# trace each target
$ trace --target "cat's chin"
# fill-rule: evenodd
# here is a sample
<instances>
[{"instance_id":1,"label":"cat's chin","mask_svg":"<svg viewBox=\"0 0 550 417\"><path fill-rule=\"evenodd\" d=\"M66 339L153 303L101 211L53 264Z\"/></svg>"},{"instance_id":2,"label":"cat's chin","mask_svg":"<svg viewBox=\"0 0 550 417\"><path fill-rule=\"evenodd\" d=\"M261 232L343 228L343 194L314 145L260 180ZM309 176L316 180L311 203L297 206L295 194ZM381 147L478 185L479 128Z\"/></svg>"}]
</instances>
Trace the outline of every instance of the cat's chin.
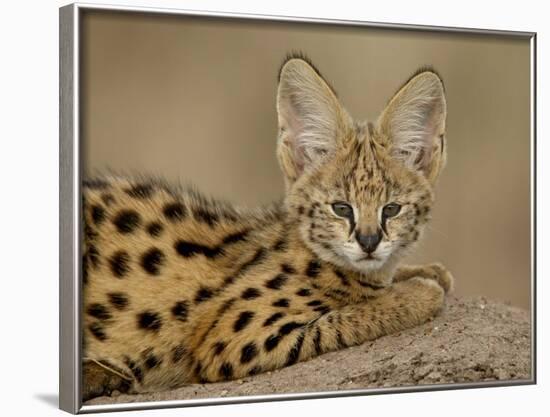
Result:
<instances>
[{"instance_id":1,"label":"cat's chin","mask_svg":"<svg viewBox=\"0 0 550 417\"><path fill-rule=\"evenodd\" d=\"M363 259L353 262L353 268L361 273L366 274L377 271L383 268L387 261L379 258L375 259Z\"/></svg>"},{"instance_id":2,"label":"cat's chin","mask_svg":"<svg viewBox=\"0 0 550 417\"><path fill-rule=\"evenodd\" d=\"M387 259L382 257L362 257L358 259L351 259L347 257L340 257L335 261L333 257L332 262L341 267L345 269L353 271L358 273L362 275L370 275L384 269L387 264Z\"/></svg>"}]
</instances>

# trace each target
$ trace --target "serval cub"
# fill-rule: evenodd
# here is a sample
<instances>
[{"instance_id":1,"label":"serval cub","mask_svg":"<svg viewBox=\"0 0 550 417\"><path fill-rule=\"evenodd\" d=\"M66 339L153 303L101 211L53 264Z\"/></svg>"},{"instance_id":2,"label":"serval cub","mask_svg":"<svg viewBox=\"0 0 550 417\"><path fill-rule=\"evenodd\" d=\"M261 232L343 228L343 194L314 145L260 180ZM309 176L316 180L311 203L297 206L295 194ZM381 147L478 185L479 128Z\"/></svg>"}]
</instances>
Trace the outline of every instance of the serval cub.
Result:
<instances>
[{"instance_id":1,"label":"serval cub","mask_svg":"<svg viewBox=\"0 0 550 417\"><path fill-rule=\"evenodd\" d=\"M84 399L117 391L138 392L168 389L188 383L205 383L240 378L290 365L323 354L421 324L436 314L443 306L445 293L452 288L453 278L441 264L399 267L399 259L420 237L434 202L433 187L445 161L445 136L446 102L441 78L431 69L418 70L392 97L376 123L354 122L320 72L303 56L290 56L280 69L277 100L278 124L277 154L287 187L284 201L266 209L248 210L205 198L195 191L177 190L155 180L108 178L88 181L84 187L85 240L83 245L84 313Z\"/></svg>"}]
</instances>

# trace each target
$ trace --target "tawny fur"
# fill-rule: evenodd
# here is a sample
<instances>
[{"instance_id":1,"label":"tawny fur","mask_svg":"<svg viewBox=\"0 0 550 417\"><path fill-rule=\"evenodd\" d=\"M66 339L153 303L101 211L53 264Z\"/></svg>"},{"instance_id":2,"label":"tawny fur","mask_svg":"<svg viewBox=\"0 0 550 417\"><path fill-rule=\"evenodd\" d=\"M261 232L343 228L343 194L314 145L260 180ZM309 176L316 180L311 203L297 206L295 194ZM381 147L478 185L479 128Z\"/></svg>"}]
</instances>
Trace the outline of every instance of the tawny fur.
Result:
<instances>
[{"instance_id":1,"label":"tawny fur","mask_svg":"<svg viewBox=\"0 0 550 417\"><path fill-rule=\"evenodd\" d=\"M318 71L303 59L290 56L281 69L277 102L280 129L277 152L286 183L285 202L257 210L242 209L204 198L194 191L178 190L153 180L109 177L88 181L83 188L84 240L83 245L84 311L84 399L117 390L137 392L167 389L193 382L210 382L231 379L288 366L326 352L357 344L419 324L438 313L452 284L452 276L439 264L414 267L398 267L399 260L418 240L429 217L434 198L432 189L445 161L444 135L446 110L443 86L439 77L429 70L418 73L395 94L376 124L354 122ZM382 231L382 239L370 258L365 260L356 235ZM335 215L331 203L345 201L354 209L354 222ZM394 201L402 205L398 215L381 221L382 207Z\"/></svg>"}]
</instances>

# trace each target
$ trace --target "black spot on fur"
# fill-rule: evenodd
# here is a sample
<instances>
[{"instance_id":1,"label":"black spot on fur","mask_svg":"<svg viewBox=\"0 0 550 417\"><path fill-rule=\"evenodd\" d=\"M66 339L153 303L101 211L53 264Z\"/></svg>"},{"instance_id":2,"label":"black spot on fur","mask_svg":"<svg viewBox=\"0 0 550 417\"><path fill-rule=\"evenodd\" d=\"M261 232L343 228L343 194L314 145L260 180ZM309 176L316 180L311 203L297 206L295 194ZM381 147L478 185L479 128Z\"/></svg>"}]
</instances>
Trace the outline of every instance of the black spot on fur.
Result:
<instances>
[{"instance_id":1,"label":"black spot on fur","mask_svg":"<svg viewBox=\"0 0 550 417\"><path fill-rule=\"evenodd\" d=\"M137 315L138 327L145 330L158 331L162 326L162 321L159 314L154 312L149 311L145 311Z\"/></svg>"},{"instance_id":2,"label":"black spot on fur","mask_svg":"<svg viewBox=\"0 0 550 417\"><path fill-rule=\"evenodd\" d=\"M315 351L317 355L321 355L322 354L321 335L321 331L319 327L316 327L316 331L315 336L313 341L314 345Z\"/></svg>"},{"instance_id":3,"label":"black spot on fur","mask_svg":"<svg viewBox=\"0 0 550 417\"><path fill-rule=\"evenodd\" d=\"M89 325L88 329L99 341L103 341L107 340L107 336L102 325L101 324L96 322Z\"/></svg>"},{"instance_id":4,"label":"black spot on fur","mask_svg":"<svg viewBox=\"0 0 550 417\"><path fill-rule=\"evenodd\" d=\"M238 332L245 328L250 322L254 316L254 312L250 311L243 311L245 312L241 312L238 318L235 322L233 328L235 332Z\"/></svg>"},{"instance_id":5,"label":"black spot on fur","mask_svg":"<svg viewBox=\"0 0 550 417\"><path fill-rule=\"evenodd\" d=\"M216 213L200 208L194 212L194 214L195 218L200 222L205 223L211 227L218 223L219 221L219 217Z\"/></svg>"},{"instance_id":6,"label":"black spot on fur","mask_svg":"<svg viewBox=\"0 0 550 417\"><path fill-rule=\"evenodd\" d=\"M160 236L163 230L163 227L161 223L157 222L151 222L147 227L147 231L151 236L156 237Z\"/></svg>"},{"instance_id":7,"label":"black spot on fur","mask_svg":"<svg viewBox=\"0 0 550 417\"><path fill-rule=\"evenodd\" d=\"M225 362L221 365L219 373L220 375L221 376L226 379L231 379L233 376L233 367L230 363L226 362Z\"/></svg>"},{"instance_id":8,"label":"black spot on fur","mask_svg":"<svg viewBox=\"0 0 550 417\"><path fill-rule=\"evenodd\" d=\"M189 305L188 301L183 300L185 301L179 301L172 307L171 311L173 315L177 320L182 321L186 321L188 316L188 311Z\"/></svg>"},{"instance_id":9,"label":"black spot on fur","mask_svg":"<svg viewBox=\"0 0 550 417\"><path fill-rule=\"evenodd\" d=\"M264 347L267 352L271 351L277 347L281 339L281 335L271 335L265 340L264 345Z\"/></svg>"},{"instance_id":10,"label":"black spot on fur","mask_svg":"<svg viewBox=\"0 0 550 417\"><path fill-rule=\"evenodd\" d=\"M155 355L151 354L149 355L148 355L144 362L146 367L149 369L152 369L158 366L162 363L162 359L157 358Z\"/></svg>"},{"instance_id":11,"label":"black spot on fur","mask_svg":"<svg viewBox=\"0 0 550 417\"><path fill-rule=\"evenodd\" d=\"M258 366L254 366L248 371L248 375L251 376L257 375L258 374L262 372L261 368Z\"/></svg>"},{"instance_id":12,"label":"black spot on fur","mask_svg":"<svg viewBox=\"0 0 550 417\"><path fill-rule=\"evenodd\" d=\"M287 264L282 264L281 267L282 271L287 274L292 274L296 273L296 269L291 266Z\"/></svg>"},{"instance_id":13,"label":"black spot on fur","mask_svg":"<svg viewBox=\"0 0 550 417\"><path fill-rule=\"evenodd\" d=\"M366 283L367 282L358 281L360 286L371 289L376 290L384 288L384 286L372 285L374 284Z\"/></svg>"},{"instance_id":14,"label":"black spot on fur","mask_svg":"<svg viewBox=\"0 0 550 417\"><path fill-rule=\"evenodd\" d=\"M257 357L258 352L257 348L254 342L250 342L244 346L241 351L241 355L240 360L241 364L245 364L250 362L256 355Z\"/></svg>"},{"instance_id":15,"label":"black spot on fur","mask_svg":"<svg viewBox=\"0 0 550 417\"><path fill-rule=\"evenodd\" d=\"M296 292L296 295L306 297L311 295L311 290L306 288L303 288Z\"/></svg>"},{"instance_id":16,"label":"black spot on fur","mask_svg":"<svg viewBox=\"0 0 550 417\"><path fill-rule=\"evenodd\" d=\"M321 266L320 262L317 260L314 260L310 261L305 272L308 277L314 278L318 276L320 272Z\"/></svg>"},{"instance_id":17,"label":"black spot on fur","mask_svg":"<svg viewBox=\"0 0 550 417\"><path fill-rule=\"evenodd\" d=\"M302 332L298 337L295 343L290 350L288 354L285 366L289 366L294 364L298 361L303 343L305 336L305 334L302 330Z\"/></svg>"},{"instance_id":18,"label":"black spot on fur","mask_svg":"<svg viewBox=\"0 0 550 417\"><path fill-rule=\"evenodd\" d=\"M181 240L176 242L175 247L178 254L186 258L195 256L201 254L208 258L213 258L219 255L224 252L218 247L210 248L210 247L199 244Z\"/></svg>"},{"instance_id":19,"label":"black spot on fur","mask_svg":"<svg viewBox=\"0 0 550 417\"><path fill-rule=\"evenodd\" d=\"M84 227L84 233L86 237L89 241L92 241L96 239L98 235L95 231L89 224L85 224Z\"/></svg>"},{"instance_id":20,"label":"black spot on fur","mask_svg":"<svg viewBox=\"0 0 550 417\"><path fill-rule=\"evenodd\" d=\"M276 241L272 249L275 251L279 252L284 251L287 249L288 244L285 238L280 238L280 239Z\"/></svg>"},{"instance_id":21,"label":"black spot on fur","mask_svg":"<svg viewBox=\"0 0 550 417\"><path fill-rule=\"evenodd\" d=\"M243 299L248 300L254 299L259 297L260 295L261 297L261 293L258 289L254 288L246 288L248 289L244 290L241 296Z\"/></svg>"},{"instance_id":22,"label":"black spot on fur","mask_svg":"<svg viewBox=\"0 0 550 417\"><path fill-rule=\"evenodd\" d=\"M107 207L111 206L111 204L115 202L114 196L110 193L105 193L101 195L101 198L103 202Z\"/></svg>"},{"instance_id":23,"label":"black spot on fur","mask_svg":"<svg viewBox=\"0 0 550 417\"><path fill-rule=\"evenodd\" d=\"M235 303L236 299L236 298L232 297L234 298L227 299L222 305L219 309L217 315L220 316L222 315Z\"/></svg>"},{"instance_id":24,"label":"black spot on fur","mask_svg":"<svg viewBox=\"0 0 550 417\"><path fill-rule=\"evenodd\" d=\"M265 284L266 287L272 289L279 289L284 285L288 278L286 275L282 274L278 274L277 276L272 279L267 281Z\"/></svg>"},{"instance_id":25,"label":"black spot on fur","mask_svg":"<svg viewBox=\"0 0 550 417\"><path fill-rule=\"evenodd\" d=\"M155 248L151 248L146 252L142 255L141 261L141 265L145 271L152 275L158 275L160 272L160 268L163 264L165 260L165 256L159 249Z\"/></svg>"},{"instance_id":26,"label":"black spot on fur","mask_svg":"<svg viewBox=\"0 0 550 417\"><path fill-rule=\"evenodd\" d=\"M249 233L249 230L245 230L237 232L227 235L221 242L225 245L237 243L246 240Z\"/></svg>"},{"instance_id":27,"label":"black spot on fur","mask_svg":"<svg viewBox=\"0 0 550 417\"><path fill-rule=\"evenodd\" d=\"M342 284L342 285L347 286L351 285L350 284L349 280L341 270L335 269L334 271L335 275L339 278Z\"/></svg>"},{"instance_id":28,"label":"black spot on fur","mask_svg":"<svg viewBox=\"0 0 550 417\"><path fill-rule=\"evenodd\" d=\"M112 272L116 277L120 278L124 276L128 273L130 269L129 264L130 258L128 253L124 251L118 251L113 254L109 260L110 267Z\"/></svg>"},{"instance_id":29,"label":"black spot on fur","mask_svg":"<svg viewBox=\"0 0 550 417\"><path fill-rule=\"evenodd\" d=\"M138 382L142 382L143 378L143 371L141 367L136 365L135 367L131 368L131 371L134 376Z\"/></svg>"},{"instance_id":30,"label":"black spot on fur","mask_svg":"<svg viewBox=\"0 0 550 417\"><path fill-rule=\"evenodd\" d=\"M280 299L274 302L273 303L272 305L276 307L289 307L290 303L289 299L283 298Z\"/></svg>"},{"instance_id":31,"label":"black spot on fur","mask_svg":"<svg viewBox=\"0 0 550 417\"><path fill-rule=\"evenodd\" d=\"M336 338L338 349L341 349L346 347L346 345L343 339L343 336L340 330L337 330Z\"/></svg>"},{"instance_id":32,"label":"black spot on fur","mask_svg":"<svg viewBox=\"0 0 550 417\"><path fill-rule=\"evenodd\" d=\"M88 179L83 181L83 186L90 189L103 189L108 188L109 184L107 181L99 179Z\"/></svg>"},{"instance_id":33,"label":"black spot on fur","mask_svg":"<svg viewBox=\"0 0 550 417\"><path fill-rule=\"evenodd\" d=\"M309 302L306 304L309 306L318 306L322 305L322 301L318 300L313 300Z\"/></svg>"},{"instance_id":34,"label":"black spot on fur","mask_svg":"<svg viewBox=\"0 0 550 417\"><path fill-rule=\"evenodd\" d=\"M351 297L351 295L349 292L342 290L338 288L334 288L326 291L324 295L329 298L331 298L341 301L339 300L345 299Z\"/></svg>"},{"instance_id":35,"label":"black spot on fur","mask_svg":"<svg viewBox=\"0 0 550 417\"><path fill-rule=\"evenodd\" d=\"M292 321L283 325L279 330L279 334L284 335L286 335L290 333L294 330L303 326L303 325L304 324Z\"/></svg>"},{"instance_id":36,"label":"black spot on fur","mask_svg":"<svg viewBox=\"0 0 550 417\"><path fill-rule=\"evenodd\" d=\"M285 316L285 313L279 312L273 314L264 321L263 326L265 327L271 325L280 319Z\"/></svg>"},{"instance_id":37,"label":"black spot on fur","mask_svg":"<svg viewBox=\"0 0 550 417\"><path fill-rule=\"evenodd\" d=\"M106 217L105 209L102 207L98 205L94 205L91 209L91 215L94 222L98 226L103 223Z\"/></svg>"},{"instance_id":38,"label":"black spot on fur","mask_svg":"<svg viewBox=\"0 0 550 417\"><path fill-rule=\"evenodd\" d=\"M96 269L97 269L100 263L100 255L95 245L90 245L87 252L88 258L91 262L92 266Z\"/></svg>"},{"instance_id":39,"label":"black spot on fur","mask_svg":"<svg viewBox=\"0 0 550 417\"><path fill-rule=\"evenodd\" d=\"M173 363L177 363L181 361L186 354L187 352L186 348L181 344L176 346L172 349L172 361Z\"/></svg>"},{"instance_id":40,"label":"black spot on fur","mask_svg":"<svg viewBox=\"0 0 550 417\"><path fill-rule=\"evenodd\" d=\"M263 248L259 248L255 253L251 259L243 264L241 266L237 272L237 275L241 275L247 271L252 267L259 264L263 261L266 256L266 250Z\"/></svg>"},{"instance_id":41,"label":"black spot on fur","mask_svg":"<svg viewBox=\"0 0 550 417\"><path fill-rule=\"evenodd\" d=\"M132 360L128 357L124 357L124 361L138 382L142 382L143 378L143 372L141 368Z\"/></svg>"},{"instance_id":42,"label":"black spot on fur","mask_svg":"<svg viewBox=\"0 0 550 417\"><path fill-rule=\"evenodd\" d=\"M331 311L330 307L323 305L316 307L313 310L317 312L319 312L323 315L328 313Z\"/></svg>"},{"instance_id":43,"label":"black spot on fur","mask_svg":"<svg viewBox=\"0 0 550 417\"><path fill-rule=\"evenodd\" d=\"M89 266L87 254L84 254L82 257L82 277L84 285L86 285L88 282L88 272Z\"/></svg>"},{"instance_id":44,"label":"black spot on fur","mask_svg":"<svg viewBox=\"0 0 550 417\"><path fill-rule=\"evenodd\" d=\"M325 242L321 242L321 246L326 249L328 250L332 250L332 246L329 243Z\"/></svg>"},{"instance_id":45,"label":"black spot on fur","mask_svg":"<svg viewBox=\"0 0 550 417\"><path fill-rule=\"evenodd\" d=\"M178 202L173 202L175 203L170 203L164 206L163 212L167 219L173 222L179 221L185 218L187 214L187 210L183 204Z\"/></svg>"},{"instance_id":46,"label":"black spot on fur","mask_svg":"<svg viewBox=\"0 0 550 417\"><path fill-rule=\"evenodd\" d=\"M194 371L195 375L199 377L200 381L201 380L203 379L201 374L202 372L202 363L199 361L198 361L194 369Z\"/></svg>"},{"instance_id":47,"label":"black spot on fur","mask_svg":"<svg viewBox=\"0 0 550 417\"><path fill-rule=\"evenodd\" d=\"M218 342L214 345L214 354L217 355L221 354L225 348L226 347L226 343L222 341Z\"/></svg>"},{"instance_id":48,"label":"black spot on fur","mask_svg":"<svg viewBox=\"0 0 550 417\"><path fill-rule=\"evenodd\" d=\"M133 186L125 191L126 193L132 197L142 199L147 198L151 196L154 190L152 185L150 184L139 184Z\"/></svg>"},{"instance_id":49,"label":"black spot on fur","mask_svg":"<svg viewBox=\"0 0 550 417\"><path fill-rule=\"evenodd\" d=\"M201 287L197 292L194 299L195 303L200 303L205 301L211 298L214 294L213 290L211 288L205 287Z\"/></svg>"},{"instance_id":50,"label":"black spot on fur","mask_svg":"<svg viewBox=\"0 0 550 417\"><path fill-rule=\"evenodd\" d=\"M132 233L135 229L139 227L141 220L140 216L136 211L132 210L121 210L116 216L113 221L113 222L117 229L120 233L125 234Z\"/></svg>"},{"instance_id":51,"label":"black spot on fur","mask_svg":"<svg viewBox=\"0 0 550 417\"><path fill-rule=\"evenodd\" d=\"M112 318L112 316L108 309L103 305L98 303L94 303L90 305L89 305L87 309L87 314L100 320L107 320Z\"/></svg>"},{"instance_id":52,"label":"black spot on fur","mask_svg":"<svg viewBox=\"0 0 550 417\"><path fill-rule=\"evenodd\" d=\"M118 310L124 310L128 305L129 301L127 295L126 295L122 293L119 292L115 293L111 293L107 294L109 299L109 302Z\"/></svg>"}]
</instances>

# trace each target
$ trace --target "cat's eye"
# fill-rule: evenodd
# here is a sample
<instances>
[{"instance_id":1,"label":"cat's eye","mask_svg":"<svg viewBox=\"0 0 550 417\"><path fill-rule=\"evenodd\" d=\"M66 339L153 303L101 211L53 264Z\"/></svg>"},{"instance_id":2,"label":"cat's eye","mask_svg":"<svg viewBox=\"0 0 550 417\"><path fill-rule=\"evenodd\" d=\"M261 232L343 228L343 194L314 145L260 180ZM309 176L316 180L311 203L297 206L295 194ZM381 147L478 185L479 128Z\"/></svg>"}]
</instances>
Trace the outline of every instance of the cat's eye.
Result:
<instances>
[{"instance_id":1,"label":"cat's eye","mask_svg":"<svg viewBox=\"0 0 550 417\"><path fill-rule=\"evenodd\" d=\"M352 220L354 216L352 207L349 204L340 202L337 202L332 204L332 208L334 212L337 216L347 218Z\"/></svg>"},{"instance_id":2,"label":"cat's eye","mask_svg":"<svg viewBox=\"0 0 550 417\"><path fill-rule=\"evenodd\" d=\"M382 211L382 216L385 218L390 218L395 216L399 213L401 209L401 205L400 205L396 203L390 203L385 206L384 207Z\"/></svg>"}]
</instances>

